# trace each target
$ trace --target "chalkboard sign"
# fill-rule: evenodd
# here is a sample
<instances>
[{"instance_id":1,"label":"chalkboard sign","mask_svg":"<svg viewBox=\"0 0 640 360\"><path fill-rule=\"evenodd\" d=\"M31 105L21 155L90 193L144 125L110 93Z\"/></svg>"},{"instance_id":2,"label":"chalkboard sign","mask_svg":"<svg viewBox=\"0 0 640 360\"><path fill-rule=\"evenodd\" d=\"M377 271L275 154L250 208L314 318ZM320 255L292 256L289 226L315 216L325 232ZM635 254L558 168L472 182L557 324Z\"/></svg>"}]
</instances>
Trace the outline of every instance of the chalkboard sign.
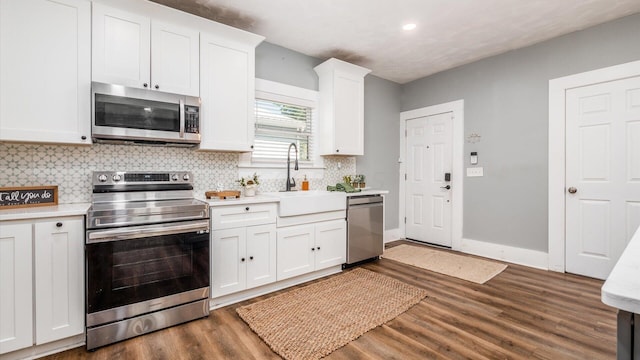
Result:
<instances>
[{"instance_id":1,"label":"chalkboard sign","mask_svg":"<svg viewBox=\"0 0 640 360\"><path fill-rule=\"evenodd\" d=\"M24 207L49 206L56 205L58 204L58 186L38 186L36 187L4 187L0 188L0 209Z\"/></svg>"}]
</instances>

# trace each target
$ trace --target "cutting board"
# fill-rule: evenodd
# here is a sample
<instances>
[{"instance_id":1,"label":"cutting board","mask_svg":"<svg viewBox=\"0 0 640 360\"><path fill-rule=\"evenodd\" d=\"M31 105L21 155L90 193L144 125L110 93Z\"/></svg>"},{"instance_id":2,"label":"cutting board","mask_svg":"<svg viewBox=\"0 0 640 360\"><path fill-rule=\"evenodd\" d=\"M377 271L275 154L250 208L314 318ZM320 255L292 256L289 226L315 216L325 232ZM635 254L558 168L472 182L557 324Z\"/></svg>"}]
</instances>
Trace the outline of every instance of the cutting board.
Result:
<instances>
[{"instance_id":1,"label":"cutting board","mask_svg":"<svg viewBox=\"0 0 640 360\"><path fill-rule=\"evenodd\" d=\"M210 198L218 197L219 199L234 198L240 198L240 191L232 190L224 190L222 191L209 191L205 192L205 195L207 199L212 199Z\"/></svg>"}]
</instances>

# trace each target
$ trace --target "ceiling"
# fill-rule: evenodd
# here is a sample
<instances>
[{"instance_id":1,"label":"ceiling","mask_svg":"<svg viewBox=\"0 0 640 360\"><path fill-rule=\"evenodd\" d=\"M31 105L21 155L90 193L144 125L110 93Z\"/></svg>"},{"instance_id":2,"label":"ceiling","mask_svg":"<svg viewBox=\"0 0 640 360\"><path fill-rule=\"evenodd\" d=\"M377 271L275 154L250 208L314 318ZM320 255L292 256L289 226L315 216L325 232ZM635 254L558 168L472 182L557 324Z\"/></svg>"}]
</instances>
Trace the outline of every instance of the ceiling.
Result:
<instances>
[{"instance_id":1,"label":"ceiling","mask_svg":"<svg viewBox=\"0 0 640 360\"><path fill-rule=\"evenodd\" d=\"M640 1L636 0L314 0L151 0L156 2L264 36L268 42L308 55L323 59L334 57L372 69L372 74L401 84L484 58L537 43L555 37L625 16L640 12ZM409 22L417 24L416 30L404 31L401 26Z\"/></svg>"}]
</instances>

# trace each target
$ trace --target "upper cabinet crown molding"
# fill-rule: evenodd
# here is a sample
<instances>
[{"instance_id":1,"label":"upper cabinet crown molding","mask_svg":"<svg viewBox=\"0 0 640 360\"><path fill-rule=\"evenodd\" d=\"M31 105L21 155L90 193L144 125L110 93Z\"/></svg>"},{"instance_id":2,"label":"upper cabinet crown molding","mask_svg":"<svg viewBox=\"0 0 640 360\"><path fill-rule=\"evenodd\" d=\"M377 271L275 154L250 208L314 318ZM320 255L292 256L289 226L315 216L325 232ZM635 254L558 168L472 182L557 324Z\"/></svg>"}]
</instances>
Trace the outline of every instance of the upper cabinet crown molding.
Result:
<instances>
[{"instance_id":1,"label":"upper cabinet crown molding","mask_svg":"<svg viewBox=\"0 0 640 360\"><path fill-rule=\"evenodd\" d=\"M320 117L321 155L364 155L364 78L371 70L333 58L332 58L313 68L319 76L320 105L319 112Z\"/></svg>"}]
</instances>

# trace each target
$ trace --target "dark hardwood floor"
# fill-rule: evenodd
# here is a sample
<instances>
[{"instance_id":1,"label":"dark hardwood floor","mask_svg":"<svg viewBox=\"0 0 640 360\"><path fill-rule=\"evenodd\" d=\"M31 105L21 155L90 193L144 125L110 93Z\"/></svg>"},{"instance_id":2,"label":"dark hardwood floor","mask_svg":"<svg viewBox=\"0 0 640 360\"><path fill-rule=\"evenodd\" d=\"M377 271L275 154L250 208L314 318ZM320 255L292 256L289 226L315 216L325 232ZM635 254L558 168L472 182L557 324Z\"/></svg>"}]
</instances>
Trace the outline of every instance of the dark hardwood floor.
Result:
<instances>
[{"instance_id":1,"label":"dark hardwood floor","mask_svg":"<svg viewBox=\"0 0 640 360\"><path fill-rule=\"evenodd\" d=\"M483 285L473 283L395 262L391 260L382 259L362 267L429 290L429 297L388 323L370 331L354 341L330 354L327 359L559 359L615 359L616 339L616 311L600 302L601 281L574 275L551 272L510 264L506 270ZM209 317L108 346L91 353L79 348L47 357L53 359L279 359L248 327L235 313L236 308L274 295L271 294L213 311ZM394 246L406 242L398 241L387 246Z\"/></svg>"}]
</instances>

